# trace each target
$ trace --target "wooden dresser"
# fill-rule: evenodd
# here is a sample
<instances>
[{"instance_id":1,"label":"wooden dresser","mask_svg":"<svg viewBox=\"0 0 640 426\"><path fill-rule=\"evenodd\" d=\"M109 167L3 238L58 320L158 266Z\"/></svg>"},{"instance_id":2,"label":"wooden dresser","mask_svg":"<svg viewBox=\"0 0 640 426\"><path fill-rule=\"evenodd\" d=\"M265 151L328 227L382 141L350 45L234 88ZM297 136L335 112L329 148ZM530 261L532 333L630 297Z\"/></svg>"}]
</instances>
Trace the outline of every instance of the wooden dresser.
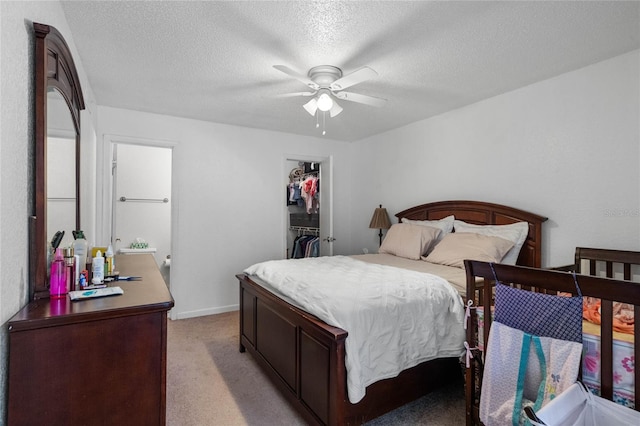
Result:
<instances>
[{"instance_id":1,"label":"wooden dresser","mask_svg":"<svg viewBox=\"0 0 640 426\"><path fill-rule=\"evenodd\" d=\"M8 425L48 424L53 425L165 425L167 321L167 311L174 306L173 299L163 280L153 257L146 255L116 255L116 269L124 276L142 276L140 281L119 281L114 284L125 290L123 295L71 302L68 297L58 300L37 300L28 304L8 322L9 340Z\"/></svg>"}]
</instances>

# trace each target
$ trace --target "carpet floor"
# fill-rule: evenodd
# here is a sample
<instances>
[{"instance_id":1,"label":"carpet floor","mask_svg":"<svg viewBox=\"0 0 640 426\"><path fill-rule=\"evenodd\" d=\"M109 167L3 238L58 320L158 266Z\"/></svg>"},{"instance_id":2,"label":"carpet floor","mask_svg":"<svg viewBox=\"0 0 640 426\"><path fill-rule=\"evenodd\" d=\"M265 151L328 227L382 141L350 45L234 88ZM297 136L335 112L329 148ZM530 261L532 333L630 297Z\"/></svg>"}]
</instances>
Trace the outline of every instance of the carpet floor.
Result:
<instances>
[{"instance_id":1,"label":"carpet floor","mask_svg":"<svg viewBox=\"0 0 640 426\"><path fill-rule=\"evenodd\" d=\"M249 353L239 353L239 320L237 311L227 313L168 322L167 367L167 426L242 425L305 425L303 418L296 413L262 372ZM455 426L465 424L464 387L458 384L432 393L369 422L366 426L413 425Z\"/></svg>"}]
</instances>

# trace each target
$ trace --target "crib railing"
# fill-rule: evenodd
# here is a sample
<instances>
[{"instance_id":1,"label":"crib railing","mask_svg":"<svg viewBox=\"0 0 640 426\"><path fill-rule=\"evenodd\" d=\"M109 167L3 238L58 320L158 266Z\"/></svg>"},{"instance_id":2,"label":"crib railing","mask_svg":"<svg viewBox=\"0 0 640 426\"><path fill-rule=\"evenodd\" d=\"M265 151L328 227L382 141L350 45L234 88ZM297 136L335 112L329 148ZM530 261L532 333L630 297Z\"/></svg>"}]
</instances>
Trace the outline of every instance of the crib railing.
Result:
<instances>
[{"instance_id":1,"label":"crib railing","mask_svg":"<svg viewBox=\"0 0 640 426\"><path fill-rule=\"evenodd\" d=\"M496 264L494 265L495 275L489 263L466 260L465 264L467 279L467 299L473 301L473 306L482 306L484 311L483 325L485 348L492 321L491 308L493 301L494 277L497 275L503 283L531 291L575 294L576 290L573 272L569 272ZM601 396L611 400L613 396L613 301L632 304L635 312L640 312L640 284L626 280L579 274L576 277L583 296L588 296L601 299L602 303L600 381L601 379ZM480 385L482 378L482 372L478 370L477 364L472 362L466 372L466 393L467 425L481 424L478 415L478 406ZM470 325L467 329L467 343L472 348L477 346L477 317L472 311ZM640 411L640 369L634 370L635 389L634 401L636 410ZM636 360L640 358L640 345L637 341L640 334L640 325L635 321L634 355ZM596 252L584 250L580 252L581 256L595 257ZM603 260L599 257L596 262Z\"/></svg>"}]
</instances>

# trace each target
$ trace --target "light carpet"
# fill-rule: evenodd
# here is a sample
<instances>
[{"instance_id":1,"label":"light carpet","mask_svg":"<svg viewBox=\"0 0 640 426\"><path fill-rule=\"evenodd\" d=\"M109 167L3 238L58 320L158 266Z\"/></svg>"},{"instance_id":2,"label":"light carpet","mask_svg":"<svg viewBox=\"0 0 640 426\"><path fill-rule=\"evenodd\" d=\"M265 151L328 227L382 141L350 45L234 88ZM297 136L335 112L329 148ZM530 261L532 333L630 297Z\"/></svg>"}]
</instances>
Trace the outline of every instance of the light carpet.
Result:
<instances>
[{"instance_id":1,"label":"light carpet","mask_svg":"<svg viewBox=\"0 0 640 426\"><path fill-rule=\"evenodd\" d=\"M240 425L306 425L305 421L289 404L263 373L249 353L239 353L239 317L237 311L227 313L168 322L167 375L167 426ZM465 424L465 414L463 385L456 384L432 393L369 422L366 426L407 425L422 425L451 426Z\"/></svg>"}]
</instances>

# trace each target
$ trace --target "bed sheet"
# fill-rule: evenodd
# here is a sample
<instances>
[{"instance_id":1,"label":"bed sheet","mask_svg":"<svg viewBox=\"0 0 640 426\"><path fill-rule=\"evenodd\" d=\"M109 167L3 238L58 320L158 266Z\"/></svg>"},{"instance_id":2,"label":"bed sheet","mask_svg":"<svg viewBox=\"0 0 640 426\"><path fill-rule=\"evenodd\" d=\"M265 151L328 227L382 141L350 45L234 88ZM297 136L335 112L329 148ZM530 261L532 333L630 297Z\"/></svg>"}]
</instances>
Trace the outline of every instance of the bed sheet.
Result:
<instances>
[{"instance_id":1,"label":"bed sheet","mask_svg":"<svg viewBox=\"0 0 640 426\"><path fill-rule=\"evenodd\" d=\"M436 275L443 278L453 286L460 295L464 298L466 293L466 277L465 270L460 268L431 263L423 260L413 260L392 255L386 254L372 254L354 255L350 257L367 262L396 267Z\"/></svg>"},{"instance_id":2,"label":"bed sheet","mask_svg":"<svg viewBox=\"0 0 640 426\"><path fill-rule=\"evenodd\" d=\"M464 307L461 297L447 281L437 276L410 270L362 261L346 256L326 257L269 261L250 266L243 272L257 277L265 283L265 287L290 303L316 316L328 324L346 330L349 334L345 342L348 397L353 404L363 398L368 385L383 379L397 376L403 370L434 358L457 357L463 353L464 331L463 327Z\"/></svg>"}]
</instances>

